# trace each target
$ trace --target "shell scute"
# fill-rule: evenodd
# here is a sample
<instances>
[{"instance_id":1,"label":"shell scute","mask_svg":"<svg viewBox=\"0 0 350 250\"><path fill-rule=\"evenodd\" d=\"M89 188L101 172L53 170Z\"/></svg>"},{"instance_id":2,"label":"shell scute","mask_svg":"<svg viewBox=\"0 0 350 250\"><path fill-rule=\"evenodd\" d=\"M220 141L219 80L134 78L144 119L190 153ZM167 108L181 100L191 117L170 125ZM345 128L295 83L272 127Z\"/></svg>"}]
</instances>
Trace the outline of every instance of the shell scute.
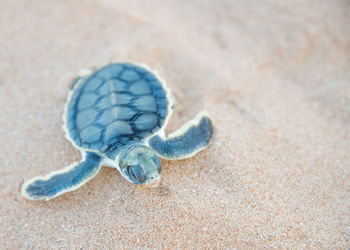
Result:
<instances>
[{"instance_id":1,"label":"shell scute","mask_svg":"<svg viewBox=\"0 0 350 250\"><path fill-rule=\"evenodd\" d=\"M109 115L113 117L118 117L118 119L124 120L128 120L132 119L132 117L136 115L137 112L131 108L129 107L123 107L117 106L119 107L114 107L109 111L113 114Z\"/></svg>"},{"instance_id":2,"label":"shell scute","mask_svg":"<svg viewBox=\"0 0 350 250\"><path fill-rule=\"evenodd\" d=\"M120 78L121 79L128 82L134 82L140 79L141 77L140 73L136 72L138 71L132 70L126 70L121 73Z\"/></svg>"},{"instance_id":3,"label":"shell scute","mask_svg":"<svg viewBox=\"0 0 350 250\"><path fill-rule=\"evenodd\" d=\"M94 105L94 103L98 100L99 96L93 93L87 93L84 95L80 97L78 104L78 110L82 110L90 107Z\"/></svg>"},{"instance_id":4,"label":"shell scute","mask_svg":"<svg viewBox=\"0 0 350 250\"><path fill-rule=\"evenodd\" d=\"M118 77L119 74L124 70L124 66L121 64L113 64L106 66L99 70L95 73L95 77L105 79L109 79Z\"/></svg>"},{"instance_id":5,"label":"shell scute","mask_svg":"<svg viewBox=\"0 0 350 250\"><path fill-rule=\"evenodd\" d=\"M77 113L76 122L78 129L80 129L81 130L90 125L94 122L98 114L98 112L96 109L90 108Z\"/></svg>"},{"instance_id":6,"label":"shell scute","mask_svg":"<svg viewBox=\"0 0 350 250\"><path fill-rule=\"evenodd\" d=\"M166 98L166 94L164 90L162 89L155 89L153 92L156 97L156 98L160 99L164 99Z\"/></svg>"},{"instance_id":7,"label":"shell scute","mask_svg":"<svg viewBox=\"0 0 350 250\"><path fill-rule=\"evenodd\" d=\"M119 105L126 105L130 104L134 96L131 95L126 93L120 93L112 92L109 97L110 103L112 106Z\"/></svg>"},{"instance_id":8,"label":"shell scute","mask_svg":"<svg viewBox=\"0 0 350 250\"><path fill-rule=\"evenodd\" d=\"M152 112L157 112L158 107L157 106L156 100L154 97L154 96L149 95L147 96L143 96L136 99L133 104L134 104L135 107L140 110Z\"/></svg>"},{"instance_id":9,"label":"shell scute","mask_svg":"<svg viewBox=\"0 0 350 250\"><path fill-rule=\"evenodd\" d=\"M126 91L127 87L127 83L124 82L117 79L109 79L111 80L107 80L98 90L98 93L101 95L105 95L112 92L121 92Z\"/></svg>"},{"instance_id":10,"label":"shell scute","mask_svg":"<svg viewBox=\"0 0 350 250\"><path fill-rule=\"evenodd\" d=\"M81 130L80 137L83 138L85 143L91 143L98 142L100 138L102 133L101 128L97 126L91 125Z\"/></svg>"},{"instance_id":11,"label":"shell scute","mask_svg":"<svg viewBox=\"0 0 350 250\"><path fill-rule=\"evenodd\" d=\"M155 126L158 122L158 118L156 115L152 114L141 114L135 121L135 125L138 130L146 130L150 128L151 127L155 127Z\"/></svg>"},{"instance_id":12,"label":"shell scute","mask_svg":"<svg viewBox=\"0 0 350 250\"><path fill-rule=\"evenodd\" d=\"M108 125L105 133L104 142L107 143L111 140L112 140L120 136L126 135L130 135L134 133L133 129L132 128L128 122L117 120L119 121L115 121Z\"/></svg>"},{"instance_id":13,"label":"shell scute","mask_svg":"<svg viewBox=\"0 0 350 250\"><path fill-rule=\"evenodd\" d=\"M95 78L92 78L88 79L84 85L84 91L89 92L93 92L101 86L103 82L103 79L97 78L93 77Z\"/></svg>"},{"instance_id":14,"label":"shell scute","mask_svg":"<svg viewBox=\"0 0 350 250\"><path fill-rule=\"evenodd\" d=\"M152 90L148 83L146 81L142 80L143 81L138 81L132 84L129 91L133 94L136 95L142 95L151 94L152 92Z\"/></svg>"},{"instance_id":15,"label":"shell scute","mask_svg":"<svg viewBox=\"0 0 350 250\"><path fill-rule=\"evenodd\" d=\"M166 109L168 104L168 101L165 99L159 99L158 101L158 105L160 109Z\"/></svg>"}]
</instances>

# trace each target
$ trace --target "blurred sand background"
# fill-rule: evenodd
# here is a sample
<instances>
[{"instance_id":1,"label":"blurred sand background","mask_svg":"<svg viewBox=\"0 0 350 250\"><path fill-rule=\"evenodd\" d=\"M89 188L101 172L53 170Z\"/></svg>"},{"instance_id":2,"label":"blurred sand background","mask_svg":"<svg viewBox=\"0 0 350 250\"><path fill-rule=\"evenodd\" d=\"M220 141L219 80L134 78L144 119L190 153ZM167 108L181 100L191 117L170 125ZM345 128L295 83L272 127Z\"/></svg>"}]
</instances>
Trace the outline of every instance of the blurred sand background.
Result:
<instances>
[{"instance_id":1,"label":"blurred sand background","mask_svg":"<svg viewBox=\"0 0 350 250\"><path fill-rule=\"evenodd\" d=\"M251 1L207 0L183 1L81 0L75 1L1 0L0 6L0 244L2 249L57 248L192 248L209 247L232 248L350 248L350 2L345 0L295 1ZM146 189L127 182L115 169L103 168L99 175L77 191L59 197L49 202L34 202L23 199L19 192L20 185L26 179L58 169L80 159L80 155L65 138L61 128L64 103L73 79L81 69L98 66L117 61L145 62L158 71L166 81L178 101L167 131L171 132L193 117L202 109L206 109L212 116L216 126L216 133L210 148L191 159L182 161L163 161L162 183L157 189Z\"/></svg>"}]
</instances>

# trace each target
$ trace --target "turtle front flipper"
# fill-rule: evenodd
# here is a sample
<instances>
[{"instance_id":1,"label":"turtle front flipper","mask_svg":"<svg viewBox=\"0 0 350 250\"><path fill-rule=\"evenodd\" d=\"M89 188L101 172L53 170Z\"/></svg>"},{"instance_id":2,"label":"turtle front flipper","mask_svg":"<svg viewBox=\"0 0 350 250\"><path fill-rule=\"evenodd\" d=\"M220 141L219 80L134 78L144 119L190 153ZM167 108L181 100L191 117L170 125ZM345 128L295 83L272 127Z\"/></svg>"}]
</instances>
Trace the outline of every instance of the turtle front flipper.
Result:
<instances>
[{"instance_id":1,"label":"turtle front flipper","mask_svg":"<svg viewBox=\"0 0 350 250\"><path fill-rule=\"evenodd\" d=\"M95 153L88 152L81 162L77 162L65 168L51 173L45 176L38 176L31 179L27 181L22 185L21 192L22 196L28 199L33 200L48 200L58 196L64 193L72 191L77 189L95 176L100 170L103 158L99 155Z\"/></svg>"},{"instance_id":2,"label":"turtle front flipper","mask_svg":"<svg viewBox=\"0 0 350 250\"><path fill-rule=\"evenodd\" d=\"M196 118L188 122L184 125L178 130L168 136L168 138L162 138L161 136L157 135L149 139L148 143L151 148L162 158L169 159L169 160L190 158L208 146L213 133L213 125L209 117L206 112L202 112L198 114Z\"/></svg>"}]
</instances>

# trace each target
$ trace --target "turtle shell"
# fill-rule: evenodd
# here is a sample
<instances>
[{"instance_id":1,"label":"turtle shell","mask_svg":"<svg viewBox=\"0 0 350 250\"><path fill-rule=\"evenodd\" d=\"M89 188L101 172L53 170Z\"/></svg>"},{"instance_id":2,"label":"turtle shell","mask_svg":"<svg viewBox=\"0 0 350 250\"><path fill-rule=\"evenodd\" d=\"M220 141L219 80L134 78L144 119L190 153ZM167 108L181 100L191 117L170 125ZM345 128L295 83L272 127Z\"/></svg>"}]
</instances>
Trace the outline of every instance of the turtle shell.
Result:
<instances>
[{"instance_id":1,"label":"turtle shell","mask_svg":"<svg viewBox=\"0 0 350 250\"><path fill-rule=\"evenodd\" d=\"M86 78L79 81L73 88L71 96L68 101L65 121L68 135L76 146L86 149L94 150L105 152L115 145L131 141L139 141L156 133L163 127L168 113L169 100L167 98L167 93L164 87L160 81L155 75L143 67L130 64L119 63L109 65L99 69Z\"/></svg>"}]
</instances>

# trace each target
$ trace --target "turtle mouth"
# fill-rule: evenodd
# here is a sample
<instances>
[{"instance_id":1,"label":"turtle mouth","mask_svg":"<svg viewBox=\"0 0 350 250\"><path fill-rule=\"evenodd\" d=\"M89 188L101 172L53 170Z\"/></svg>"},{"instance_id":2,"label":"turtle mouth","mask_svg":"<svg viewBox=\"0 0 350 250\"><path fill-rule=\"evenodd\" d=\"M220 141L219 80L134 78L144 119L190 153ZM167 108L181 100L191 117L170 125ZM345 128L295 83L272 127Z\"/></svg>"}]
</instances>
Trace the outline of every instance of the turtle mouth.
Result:
<instances>
[{"instance_id":1,"label":"turtle mouth","mask_svg":"<svg viewBox=\"0 0 350 250\"><path fill-rule=\"evenodd\" d=\"M145 186L151 188L155 188L159 186L160 182L160 178L159 178L154 182L153 182L145 184Z\"/></svg>"}]
</instances>

